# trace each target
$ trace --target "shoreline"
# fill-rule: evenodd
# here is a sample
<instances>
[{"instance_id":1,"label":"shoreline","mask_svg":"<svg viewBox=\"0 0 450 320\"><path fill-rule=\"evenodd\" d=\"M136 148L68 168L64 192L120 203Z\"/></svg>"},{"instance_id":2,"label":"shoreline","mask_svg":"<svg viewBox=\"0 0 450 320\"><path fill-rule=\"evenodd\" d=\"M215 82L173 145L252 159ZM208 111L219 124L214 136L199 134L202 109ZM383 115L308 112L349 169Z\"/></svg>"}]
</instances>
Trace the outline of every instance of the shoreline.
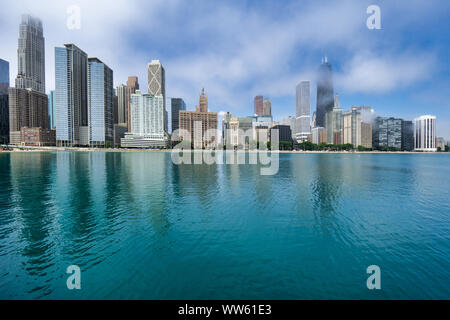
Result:
<instances>
[{"instance_id":1,"label":"shoreline","mask_svg":"<svg viewBox=\"0 0 450 320\"><path fill-rule=\"evenodd\" d=\"M40 152L93 152L116 153L148 153L153 152L166 153L170 153L174 151L173 149L117 149L109 148L111 149L91 148L79 148L75 147L71 148L67 147L19 147L12 150L0 150L0 154L5 153L17 153ZM450 152L425 152L403 151L330 151L291 151L281 150L275 153L286 154L350 154L403 154L414 154L418 155L423 154L450 154ZM266 153L267 151L263 150L249 151L238 150L233 152L238 153ZM206 153L212 153L208 150L185 150L182 152L199 153L197 152ZM215 152L221 152L226 153L226 150L221 150Z\"/></svg>"}]
</instances>

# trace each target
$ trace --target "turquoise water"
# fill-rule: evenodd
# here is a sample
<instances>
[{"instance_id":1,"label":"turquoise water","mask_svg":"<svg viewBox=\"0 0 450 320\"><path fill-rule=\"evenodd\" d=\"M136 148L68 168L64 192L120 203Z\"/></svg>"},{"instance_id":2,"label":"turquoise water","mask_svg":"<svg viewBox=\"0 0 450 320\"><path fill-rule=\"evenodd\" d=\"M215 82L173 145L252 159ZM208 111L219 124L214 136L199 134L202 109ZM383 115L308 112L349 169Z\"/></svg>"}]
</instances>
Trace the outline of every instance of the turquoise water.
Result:
<instances>
[{"instance_id":1,"label":"turquoise water","mask_svg":"<svg viewBox=\"0 0 450 320\"><path fill-rule=\"evenodd\" d=\"M169 153L26 153L0 154L0 299L337 299L450 299L450 155L348 154L280 154L280 170L275 176L261 176L257 165L173 165ZM66 268L77 264L81 269L81 290L68 290ZM377 264L381 269L381 290L368 290L366 268Z\"/></svg>"}]
</instances>

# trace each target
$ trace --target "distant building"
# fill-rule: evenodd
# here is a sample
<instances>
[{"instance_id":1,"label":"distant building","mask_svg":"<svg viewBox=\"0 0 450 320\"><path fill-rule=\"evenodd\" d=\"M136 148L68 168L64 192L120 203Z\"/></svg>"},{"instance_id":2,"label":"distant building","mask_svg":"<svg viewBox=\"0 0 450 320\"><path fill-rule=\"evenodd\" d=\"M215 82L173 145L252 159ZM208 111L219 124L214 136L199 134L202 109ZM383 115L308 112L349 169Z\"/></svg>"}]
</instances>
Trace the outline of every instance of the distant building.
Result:
<instances>
[{"instance_id":1,"label":"distant building","mask_svg":"<svg viewBox=\"0 0 450 320\"><path fill-rule=\"evenodd\" d=\"M22 15L21 23L19 27L18 54L18 74L15 81L17 89L32 89L41 93L45 93L45 42L43 34L43 30L42 21L38 18L27 15Z\"/></svg>"},{"instance_id":2,"label":"distant building","mask_svg":"<svg viewBox=\"0 0 450 320\"><path fill-rule=\"evenodd\" d=\"M165 75L165 70L160 61L158 60L152 60L148 65L148 94L156 96L163 96L163 107L164 113L163 111L164 121L164 129L166 133L168 129L167 127L168 125L166 111L166 106Z\"/></svg>"},{"instance_id":3,"label":"distant building","mask_svg":"<svg viewBox=\"0 0 450 320\"><path fill-rule=\"evenodd\" d=\"M53 90L49 92L48 99L48 105L49 125L49 129L54 129L56 128L55 117L55 104L56 100L55 91Z\"/></svg>"},{"instance_id":4,"label":"distant building","mask_svg":"<svg viewBox=\"0 0 450 320\"><path fill-rule=\"evenodd\" d=\"M129 99L127 87L122 84L118 86L117 85L116 92L118 100L117 111L118 116L117 119L118 123L123 124L127 124L128 118L128 101Z\"/></svg>"},{"instance_id":5,"label":"distant building","mask_svg":"<svg viewBox=\"0 0 450 320\"><path fill-rule=\"evenodd\" d=\"M256 116L260 116L264 115L263 110L263 96L259 95L256 95L254 99L254 115Z\"/></svg>"},{"instance_id":6,"label":"distant building","mask_svg":"<svg viewBox=\"0 0 450 320\"><path fill-rule=\"evenodd\" d=\"M132 132L131 123L131 95L135 93L138 89L139 91L139 86L138 77L136 76L129 76L126 84L127 92L127 121L126 121L128 128L128 132Z\"/></svg>"},{"instance_id":7,"label":"distant building","mask_svg":"<svg viewBox=\"0 0 450 320\"><path fill-rule=\"evenodd\" d=\"M319 145L327 142L326 137L326 131L324 127L316 127L312 128L312 143Z\"/></svg>"},{"instance_id":8,"label":"distant building","mask_svg":"<svg viewBox=\"0 0 450 320\"><path fill-rule=\"evenodd\" d=\"M97 58L88 58L88 109L89 145L92 147L105 147L112 146L114 137L113 126L113 71L105 64Z\"/></svg>"},{"instance_id":9,"label":"distant building","mask_svg":"<svg viewBox=\"0 0 450 320\"><path fill-rule=\"evenodd\" d=\"M168 139L164 124L165 113L164 110L164 97L161 95L155 96L151 94L142 94L138 89L136 93L131 95L131 123L132 133L126 133L124 138L121 139L121 146L128 148L168 147Z\"/></svg>"},{"instance_id":10,"label":"distant building","mask_svg":"<svg viewBox=\"0 0 450 320\"><path fill-rule=\"evenodd\" d=\"M436 117L429 115L425 115L414 119L414 137L415 151L430 152L437 152L436 141Z\"/></svg>"},{"instance_id":11,"label":"distant building","mask_svg":"<svg viewBox=\"0 0 450 320\"><path fill-rule=\"evenodd\" d=\"M210 147L218 147L218 114L214 112L198 112L182 110L179 113L180 129L185 131L189 136L183 136L177 137L183 140L190 140L193 144L194 148L198 149Z\"/></svg>"},{"instance_id":12,"label":"distant building","mask_svg":"<svg viewBox=\"0 0 450 320\"><path fill-rule=\"evenodd\" d=\"M9 144L9 99L8 94L1 94L0 97L0 144Z\"/></svg>"},{"instance_id":13,"label":"distant building","mask_svg":"<svg viewBox=\"0 0 450 320\"><path fill-rule=\"evenodd\" d=\"M330 111L326 112L325 126L326 130L327 142L329 144L334 144L338 145L343 143L342 136L343 132L342 125L342 110L340 107L339 98L337 93L335 97L334 108Z\"/></svg>"},{"instance_id":14,"label":"distant building","mask_svg":"<svg viewBox=\"0 0 450 320\"><path fill-rule=\"evenodd\" d=\"M297 85L296 90L296 123L295 128L291 128L295 131L295 140L302 142L306 141L308 136L311 134L311 127L310 120L311 122L310 111L310 81L303 81Z\"/></svg>"},{"instance_id":15,"label":"distant building","mask_svg":"<svg viewBox=\"0 0 450 320\"><path fill-rule=\"evenodd\" d=\"M292 134L292 140L296 140L296 132L297 128L296 124L297 118L295 117L290 116L282 118L281 124L290 126Z\"/></svg>"},{"instance_id":16,"label":"distant building","mask_svg":"<svg viewBox=\"0 0 450 320\"><path fill-rule=\"evenodd\" d=\"M34 146L38 147L45 146L56 146L56 130L52 129L44 128L35 128L21 127L21 140L20 145L25 146Z\"/></svg>"},{"instance_id":17,"label":"distant building","mask_svg":"<svg viewBox=\"0 0 450 320\"><path fill-rule=\"evenodd\" d=\"M172 129L172 133L179 129L179 112L185 110L186 110L186 105L183 99L181 98L172 98L171 101L171 117Z\"/></svg>"},{"instance_id":18,"label":"distant building","mask_svg":"<svg viewBox=\"0 0 450 320\"><path fill-rule=\"evenodd\" d=\"M125 136L125 135L128 131L128 127L126 124L122 123L120 124L114 124L114 147L120 147L121 145L121 141Z\"/></svg>"},{"instance_id":19,"label":"distant building","mask_svg":"<svg viewBox=\"0 0 450 320\"><path fill-rule=\"evenodd\" d=\"M21 142L21 128L24 127L48 129L49 125L48 124L49 119L48 114L48 97L46 94L30 89L9 88L9 118L10 140L10 144L19 145Z\"/></svg>"},{"instance_id":20,"label":"distant building","mask_svg":"<svg viewBox=\"0 0 450 320\"><path fill-rule=\"evenodd\" d=\"M56 88L55 92L56 98L55 109L57 146L66 146L70 147L84 145L89 141L80 137L81 130L87 130L80 127L88 127L88 57L86 53L73 44L66 44L65 47L55 48L55 84Z\"/></svg>"},{"instance_id":21,"label":"distant building","mask_svg":"<svg viewBox=\"0 0 450 320\"><path fill-rule=\"evenodd\" d=\"M272 130L278 130L278 134L279 142L283 141L284 142L292 142L292 132L290 126L284 125L276 125L271 128L269 133L271 138L270 140L273 141L272 138L273 138L272 134Z\"/></svg>"},{"instance_id":22,"label":"distant building","mask_svg":"<svg viewBox=\"0 0 450 320\"><path fill-rule=\"evenodd\" d=\"M343 113L343 144L351 144L355 147L362 146L366 148L372 148L372 132L371 115L373 114L373 110L369 107L352 107L352 110Z\"/></svg>"},{"instance_id":23,"label":"distant building","mask_svg":"<svg viewBox=\"0 0 450 320\"><path fill-rule=\"evenodd\" d=\"M446 146L446 142L444 138L443 137L439 137L437 138L436 139L436 148L441 151L445 151Z\"/></svg>"},{"instance_id":24,"label":"distant building","mask_svg":"<svg viewBox=\"0 0 450 320\"><path fill-rule=\"evenodd\" d=\"M401 146L402 151L413 151L414 149L414 125L412 121L403 121L402 124L402 148Z\"/></svg>"},{"instance_id":25,"label":"distant building","mask_svg":"<svg viewBox=\"0 0 450 320\"><path fill-rule=\"evenodd\" d=\"M270 99L266 98L263 102L263 116L272 116L272 108Z\"/></svg>"},{"instance_id":26,"label":"distant building","mask_svg":"<svg viewBox=\"0 0 450 320\"><path fill-rule=\"evenodd\" d=\"M243 148L248 149L251 141L254 141L253 122L253 117L238 117L234 116L230 113L227 113L224 118L222 128L222 141L224 145L228 148L235 148L239 146Z\"/></svg>"},{"instance_id":27,"label":"distant building","mask_svg":"<svg viewBox=\"0 0 450 320\"><path fill-rule=\"evenodd\" d=\"M332 68L326 57L322 60L322 64L319 68L317 80L317 101L316 118L315 125L319 127L325 127L325 118L327 112L331 112L334 106L334 94L332 74Z\"/></svg>"},{"instance_id":28,"label":"distant building","mask_svg":"<svg viewBox=\"0 0 450 320\"><path fill-rule=\"evenodd\" d=\"M9 82L9 62L6 61L2 59L0 59L0 95L6 95L8 94Z\"/></svg>"},{"instance_id":29,"label":"distant building","mask_svg":"<svg viewBox=\"0 0 450 320\"><path fill-rule=\"evenodd\" d=\"M200 95L199 98L199 105L196 111L199 112L208 112L208 98L205 92L205 90L203 87Z\"/></svg>"}]
</instances>

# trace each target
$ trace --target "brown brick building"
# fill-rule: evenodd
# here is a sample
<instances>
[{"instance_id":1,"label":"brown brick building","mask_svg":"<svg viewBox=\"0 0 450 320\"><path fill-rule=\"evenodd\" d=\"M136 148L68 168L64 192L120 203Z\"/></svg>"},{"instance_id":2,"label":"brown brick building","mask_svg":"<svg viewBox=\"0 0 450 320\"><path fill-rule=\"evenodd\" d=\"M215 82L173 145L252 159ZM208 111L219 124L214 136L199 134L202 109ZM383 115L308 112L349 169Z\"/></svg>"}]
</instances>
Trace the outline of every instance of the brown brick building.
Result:
<instances>
[{"instance_id":1,"label":"brown brick building","mask_svg":"<svg viewBox=\"0 0 450 320\"><path fill-rule=\"evenodd\" d=\"M189 133L191 142L194 143L195 141L194 148L202 148L208 146L213 146L217 147L218 141L218 114L214 112L200 112L188 111L180 110L179 115L179 126L180 130L187 130ZM206 132L211 129L215 130L215 136L212 135L206 136ZM185 140L190 138L181 136L181 140Z\"/></svg>"},{"instance_id":2,"label":"brown brick building","mask_svg":"<svg viewBox=\"0 0 450 320\"><path fill-rule=\"evenodd\" d=\"M35 128L21 127L21 145L26 146L56 146L56 129L45 129L39 127Z\"/></svg>"},{"instance_id":3,"label":"brown brick building","mask_svg":"<svg viewBox=\"0 0 450 320\"><path fill-rule=\"evenodd\" d=\"M9 88L9 116L10 138L10 144L21 144L21 131L22 127L39 128L47 129L49 127L48 108L48 98L46 94L35 91L36 90L27 89Z\"/></svg>"}]
</instances>

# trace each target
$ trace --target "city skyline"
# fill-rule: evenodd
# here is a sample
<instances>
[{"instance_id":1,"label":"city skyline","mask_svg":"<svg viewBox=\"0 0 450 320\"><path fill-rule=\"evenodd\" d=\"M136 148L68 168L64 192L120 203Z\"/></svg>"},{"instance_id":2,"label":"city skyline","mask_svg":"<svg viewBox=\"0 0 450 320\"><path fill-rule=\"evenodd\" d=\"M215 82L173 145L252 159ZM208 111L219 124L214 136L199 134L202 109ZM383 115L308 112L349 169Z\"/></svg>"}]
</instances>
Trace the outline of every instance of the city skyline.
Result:
<instances>
[{"instance_id":1,"label":"city skyline","mask_svg":"<svg viewBox=\"0 0 450 320\"><path fill-rule=\"evenodd\" d=\"M183 97L189 110L196 105L198 87L207 87L211 100L211 109L219 113L229 111L236 115L244 116L253 114L253 98L257 94L270 97L274 119L278 121L287 116L295 116L295 86L301 80L311 80L311 116L315 109L315 100L316 86L315 75L322 56L326 55L333 68L335 90L340 96L342 109L347 110L354 106L369 105L380 115L386 115L410 120L423 114L433 114L437 116L437 135L450 139L450 114L441 90L432 90L432 87L445 88L446 78L442 78L448 67L446 62L442 62L441 68L436 70L437 55L423 56L424 50L418 51L417 56L422 61L418 65L410 52L390 52L389 59L384 60L384 56L373 58L379 48L370 45L364 52L347 57L342 56L336 43L342 35L330 34L331 44L327 40L315 50L302 49L301 55L306 54L308 59L294 59L291 67L281 69L277 71L283 80L282 84L268 75L248 78L244 83L233 76L235 70L231 67L227 88L223 83L222 75L216 75L216 80L204 75L202 80L192 67L199 67L203 70L203 63L210 63L208 58L190 60L191 78L185 74L187 66L182 66L180 61L192 58L190 51L180 52L175 59L172 53L166 52L166 44L156 41L154 48L144 55L140 53L147 46L135 36L130 37L130 43L119 50L106 51L93 41L89 26L93 24L91 9L87 8L84 2L80 2L83 23L80 30L70 30L65 27L67 14L63 13L59 19L31 3L23 6L43 21L46 41L46 88L48 92L54 88L53 73L49 73L49 69L54 69L54 47L64 43L75 43L89 52L96 52L114 71L114 86L125 82L129 75L136 75L146 83L146 65L153 59L160 59L167 70L166 97ZM399 36L405 35L405 31L393 22L392 15L396 9L386 4L381 7L383 14L383 30L370 31L365 26L365 14L364 5L351 2L341 4L332 2L329 7L320 8L333 19L332 8L354 12L358 9L360 21L349 21L349 31L372 37L379 43L381 33L391 26L394 33ZM10 63L10 80L17 69L17 27L23 9L12 5L12 15L4 18L5 27L1 34L9 30L4 39L6 46L2 46L0 57ZM383 78L375 83L358 83L344 76L352 73L358 81L363 67L372 72L377 65L378 71L386 73L386 66L394 66L401 68L397 76ZM237 6L230 9L235 16L245 15L254 12L255 17L262 15L261 8L268 6L267 2L263 2L260 9ZM427 16L437 12L432 7L422 4L407 9ZM97 32L113 37L114 29L106 30L110 24L101 25L103 15L96 23ZM122 54L121 50L137 50L131 62L121 59L124 63L118 63L118 57ZM307 0L303 2L314 23L318 23L313 18L317 8ZM190 86L201 83L192 90L180 87L181 80L185 84L188 80ZM151 7L158 13L162 9L160 3L154 2ZM237 61L243 72L248 73L244 61ZM52 26L62 22L61 30L55 32ZM276 11L283 15L287 14L286 10L276 6ZM109 43L109 36L101 40L107 49ZM284 62L275 62L275 67L293 59L287 56ZM213 67L222 69L221 60L217 60ZM56 8L67 8L67 4L63 2ZM211 6L206 6L201 10L208 10L213 13ZM136 2L138 6L145 8L147 4ZM15 47L14 55L10 55L10 47ZM317 39L310 38L311 44L317 44ZM221 30L211 30L223 37ZM179 12L180 8L174 5L173 12ZM271 25L280 18L272 17ZM439 75L435 80L431 78L431 74ZM411 79L400 78L409 74ZM354 29L357 22L361 30ZM373 86L373 92L365 88ZM180 79L179 70L183 75L184 79ZM239 94L234 94L237 85ZM10 29L9 24L13 22L14 26ZM296 7L292 3L286 7ZM216 69L212 69L212 73L216 74ZM428 26L432 23L423 21ZM374 78L381 74L375 73ZM286 32L292 30L286 27ZM208 50L210 44L205 44ZM421 99L428 95L428 99ZM241 93L245 89L247 93Z\"/></svg>"}]
</instances>

